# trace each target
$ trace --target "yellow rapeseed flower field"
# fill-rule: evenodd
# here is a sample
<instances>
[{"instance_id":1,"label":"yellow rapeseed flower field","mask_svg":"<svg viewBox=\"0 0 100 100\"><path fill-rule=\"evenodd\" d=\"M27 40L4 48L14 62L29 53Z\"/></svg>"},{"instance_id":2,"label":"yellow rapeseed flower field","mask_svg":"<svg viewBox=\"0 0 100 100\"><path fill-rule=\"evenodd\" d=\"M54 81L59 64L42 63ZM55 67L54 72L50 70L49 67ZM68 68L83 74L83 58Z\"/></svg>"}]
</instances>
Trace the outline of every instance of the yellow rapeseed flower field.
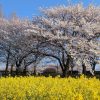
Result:
<instances>
[{"instance_id":1,"label":"yellow rapeseed flower field","mask_svg":"<svg viewBox=\"0 0 100 100\"><path fill-rule=\"evenodd\" d=\"M43 77L35 77L32 76L28 77L9 77L5 78L1 77L0 80L0 100L100 100L100 80L95 78L86 78L83 76L80 78L70 78L72 77L67 78L63 78L55 77L57 78L47 77L49 78Z\"/></svg>"}]
</instances>

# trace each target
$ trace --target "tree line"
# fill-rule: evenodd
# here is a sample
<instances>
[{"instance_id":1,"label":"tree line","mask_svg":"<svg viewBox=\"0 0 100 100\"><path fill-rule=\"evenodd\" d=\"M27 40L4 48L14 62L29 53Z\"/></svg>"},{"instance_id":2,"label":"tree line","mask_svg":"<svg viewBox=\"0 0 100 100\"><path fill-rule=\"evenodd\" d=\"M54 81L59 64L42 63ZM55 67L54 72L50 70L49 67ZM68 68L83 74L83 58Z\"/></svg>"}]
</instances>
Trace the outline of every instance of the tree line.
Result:
<instances>
[{"instance_id":1,"label":"tree line","mask_svg":"<svg viewBox=\"0 0 100 100\"><path fill-rule=\"evenodd\" d=\"M20 72L20 68L23 68L23 74L26 75L27 67L32 64L34 64L34 68L36 68L37 64L45 57L53 58L53 59L57 60L62 71L62 77L66 77L69 70L73 70L74 67L78 67L78 69L82 68L81 73L83 73L88 69L94 75L95 66L100 62L97 60L100 56L100 7L96 7L92 5L87 6L89 7L84 7L83 5L79 4L76 5L62 6L53 7L49 8L42 8L41 11L42 12L41 16L34 16L32 20L26 19L21 19L15 15L10 18L6 18L1 15L3 14L0 14L0 62L2 62L6 64L5 73L6 76L9 66L11 66L11 72L14 66L15 68L16 66L16 74L17 76Z\"/></svg>"}]
</instances>

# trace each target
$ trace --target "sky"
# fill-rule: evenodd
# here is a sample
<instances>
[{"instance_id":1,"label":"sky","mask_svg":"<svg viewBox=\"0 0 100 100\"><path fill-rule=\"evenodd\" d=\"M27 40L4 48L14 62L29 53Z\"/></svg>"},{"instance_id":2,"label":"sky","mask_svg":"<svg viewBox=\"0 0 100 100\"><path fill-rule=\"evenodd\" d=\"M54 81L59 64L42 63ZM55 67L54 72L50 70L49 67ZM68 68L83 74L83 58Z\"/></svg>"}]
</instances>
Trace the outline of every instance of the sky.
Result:
<instances>
[{"instance_id":1,"label":"sky","mask_svg":"<svg viewBox=\"0 0 100 100\"><path fill-rule=\"evenodd\" d=\"M80 2L82 2L84 6L86 6L90 4L91 3L96 5L100 5L100 0L0 0L0 4L2 7L3 11L6 16L10 16L10 14L16 12L17 15L22 18L25 17L32 18L32 16L36 15L40 15L40 13L39 8L42 7L44 8L49 7L63 5L68 5L68 1L70 1L74 4L76 4Z\"/></svg>"}]
</instances>

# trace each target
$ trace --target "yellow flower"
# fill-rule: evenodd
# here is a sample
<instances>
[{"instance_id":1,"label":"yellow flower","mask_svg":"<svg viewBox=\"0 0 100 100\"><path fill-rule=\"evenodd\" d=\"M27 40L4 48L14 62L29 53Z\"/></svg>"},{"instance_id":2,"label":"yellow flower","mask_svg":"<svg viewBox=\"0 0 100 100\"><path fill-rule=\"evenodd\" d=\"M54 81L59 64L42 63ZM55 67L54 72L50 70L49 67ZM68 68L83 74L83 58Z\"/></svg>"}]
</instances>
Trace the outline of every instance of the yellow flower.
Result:
<instances>
[{"instance_id":1,"label":"yellow flower","mask_svg":"<svg viewBox=\"0 0 100 100\"><path fill-rule=\"evenodd\" d=\"M14 77L0 78L0 100L100 100L100 80L95 78L87 78L82 75L80 78L70 78L72 77L66 78L62 78L58 77L54 78L50 77L31 77L33 76L25 77Z\"/></svg>"}]
</instances>

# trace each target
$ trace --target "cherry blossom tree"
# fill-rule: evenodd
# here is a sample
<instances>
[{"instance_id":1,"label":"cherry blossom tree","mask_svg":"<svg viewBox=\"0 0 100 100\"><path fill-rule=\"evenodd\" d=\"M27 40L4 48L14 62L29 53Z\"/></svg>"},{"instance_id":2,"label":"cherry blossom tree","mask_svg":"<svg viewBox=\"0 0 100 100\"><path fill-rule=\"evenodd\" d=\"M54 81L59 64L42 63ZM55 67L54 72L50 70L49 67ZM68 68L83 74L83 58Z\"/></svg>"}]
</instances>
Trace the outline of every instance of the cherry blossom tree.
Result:
<instances>
[{"instance_id":1,"label":"cherry blossom tree","mask_svg":"<svg viewBox=\"0 0 100 100\"><path fill-rule=\"evenodd\" d=\"M70 67L73 68L73 66L77 66L78 68L83 67L83 69L89 68L89 70L93 73L92 69L91 60L97 60L94 58L98 56L98 52L100 49L100 45L97 39L100 37L100 8L91 5L87 7L84 7L80 4L76 5L66 6L60 6L43 9L42 10L43 16L40 16L33 18L33 24L35 24L37 25L41 35L43 39L42 38L39 50L39 53L44 55L52 57L58 60L59 63L63 73L64 78L65 77Z\"/></svg>"},{"instance_id":2,"label":"cherry blossom tree","mask_svg":"<svg viewBox=\"0 0 100 100\"><path fill-rule=\"evenodd\" d=\"M36 43L35 42L37 41L36 38L33 37L33 33L35 32L32 32L32 36L30 30L34 28L34 27L29 20L25 19L22 20L17 17L18 16L13 16L12 18L8 19L1 19L0 22L1 20L0 26L1 24L0 30L0 34L1 38L0 43L0 47L1 55L2 53L1 59L5 61L3 62L6 63L5 73L7 76L8 66L15 66L16 68L16 74L18 74L20 70L20 68L22 65L25 60L26 62L26 58L30 56L30 58L32 58L33 51L36 47ZM34 59L27 59L28 64L27 64L23 67L27 67L25 66L28 65L34 62ZM31 53L31 57L30 55ZM30 61L28 60L32 60ZM3 58L5 59L2 59Z\"/></svg>"}]
</instances>

